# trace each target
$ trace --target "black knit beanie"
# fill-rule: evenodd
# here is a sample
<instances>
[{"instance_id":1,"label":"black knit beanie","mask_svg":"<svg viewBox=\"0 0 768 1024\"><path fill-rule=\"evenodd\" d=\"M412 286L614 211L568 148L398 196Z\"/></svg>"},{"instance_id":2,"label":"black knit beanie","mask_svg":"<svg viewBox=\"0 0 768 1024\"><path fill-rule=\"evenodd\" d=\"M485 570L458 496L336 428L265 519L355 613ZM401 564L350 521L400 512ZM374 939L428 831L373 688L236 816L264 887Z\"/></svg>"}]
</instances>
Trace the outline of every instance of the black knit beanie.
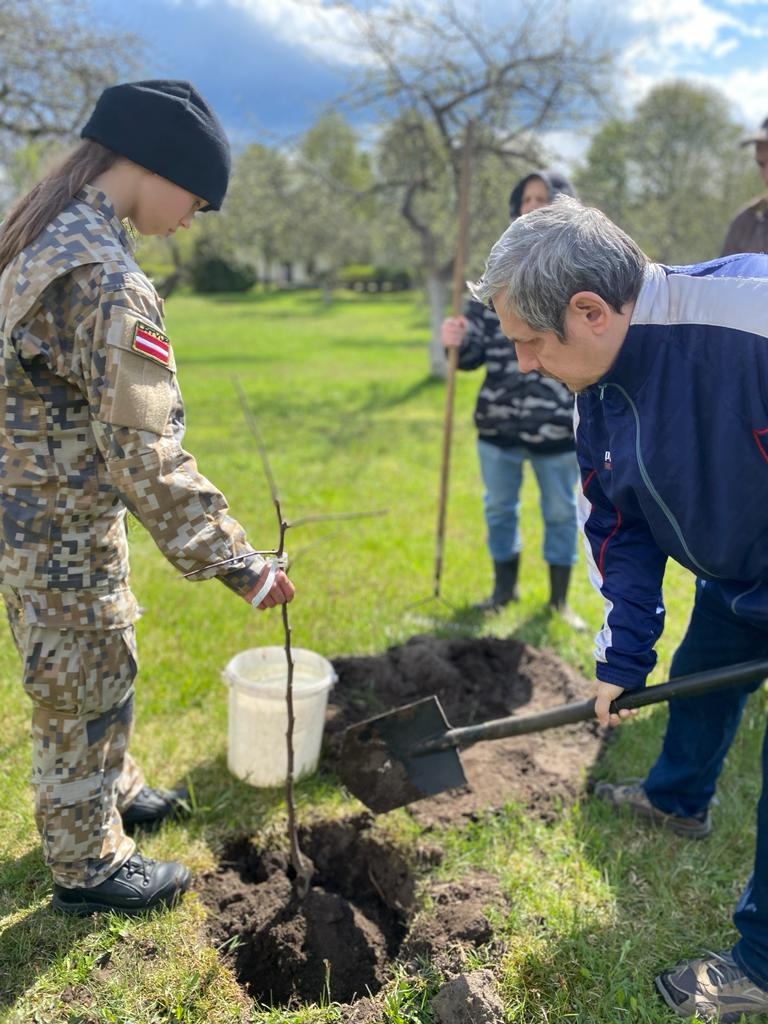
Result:
<instances>
[{"instance_id":1,"label":"black knit beanie","mask_svg":"<svg viewBox=\"0 0 768 1024\"><path fill-rule=\"evenodd\" d=\"M222 127L212 110L189 82L172 80L149 80L121 84L107 88L101 95L89 120L81 132L81 138L93 140L207 201L206 209L220 210L227 189L231 164L229 144Z\"/></svg>"}]
</instances>

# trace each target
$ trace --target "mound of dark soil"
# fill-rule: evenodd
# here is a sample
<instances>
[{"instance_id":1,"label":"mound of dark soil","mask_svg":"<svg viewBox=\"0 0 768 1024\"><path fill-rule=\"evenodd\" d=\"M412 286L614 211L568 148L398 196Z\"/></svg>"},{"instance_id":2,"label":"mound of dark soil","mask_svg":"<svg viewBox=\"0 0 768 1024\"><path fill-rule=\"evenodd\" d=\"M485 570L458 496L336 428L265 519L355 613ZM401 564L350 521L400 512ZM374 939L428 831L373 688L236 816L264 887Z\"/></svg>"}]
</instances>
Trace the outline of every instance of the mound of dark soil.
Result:
<instances>
[{"instance_id":1,"label":"mound of dark soil","mask_svg":"<svg viewBox=\"0 0 768 1024\"><path fill-rule=\"evenodd\" d=\"M434 694L438 698L452 727L460 727L514 714L531 714L568 702L587 699L593 690L590 683L554 654L510 639L480 638L440 639L426 635L416 637L379 655L340 657L333 661L339 679L330 697L326 726L326 757L331 766L338 760L343 730L351 724ZM478 743L460 754L468 785L412 804L409 811L424 825L447 824L516 802L548 821L580 792L586 773L595 760L601 744L599 729L594 721L536 734Z\"/></svg>"}]
</instances>

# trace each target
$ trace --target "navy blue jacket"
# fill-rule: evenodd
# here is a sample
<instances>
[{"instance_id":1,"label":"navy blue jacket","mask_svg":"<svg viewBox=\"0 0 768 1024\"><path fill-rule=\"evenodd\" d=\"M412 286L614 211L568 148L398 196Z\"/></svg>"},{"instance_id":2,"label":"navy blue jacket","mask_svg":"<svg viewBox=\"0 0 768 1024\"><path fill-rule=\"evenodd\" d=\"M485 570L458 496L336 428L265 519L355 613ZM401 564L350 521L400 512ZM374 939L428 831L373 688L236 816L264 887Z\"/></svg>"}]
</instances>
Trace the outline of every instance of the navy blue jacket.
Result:
<instances>
[{"instance_id":1,"label":"navy blue jacket","mask_svg":"<svg viewBox=\"0 0 768 1024\"><path fill-rule=\"evenodd\" d=\"M654 646L664 627L662 584L667 557L673 558L718 591L736 613L768 628L768 254L742 254L688 267L649 266L624 343L611 370L576 399L576 438L583 490L581 509L591 578L605 600L605 621L596 641L597 679L631 689L642 687L655 662Z\"/></svg>"}]
</instances>

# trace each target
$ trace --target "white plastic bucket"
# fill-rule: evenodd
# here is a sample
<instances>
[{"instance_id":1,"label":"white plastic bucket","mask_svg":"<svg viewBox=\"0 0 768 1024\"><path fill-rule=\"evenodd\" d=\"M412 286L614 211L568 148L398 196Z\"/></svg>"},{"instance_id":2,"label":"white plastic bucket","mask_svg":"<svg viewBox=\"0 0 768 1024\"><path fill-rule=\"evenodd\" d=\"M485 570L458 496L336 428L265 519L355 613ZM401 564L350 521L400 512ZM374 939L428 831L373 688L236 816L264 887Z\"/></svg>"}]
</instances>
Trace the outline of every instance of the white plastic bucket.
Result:
<instances>
[{"instance_id":1,"label":"white plastic bucket","mask_svg":"<svg viewBox=\"0 0 768 1024\"><path fill-rule=\"evenodd\" d=\"M222 675L229 688L228 731L228 767L232 773L255 787L280 786L287 778L287 711L286 700L288 667L285 648L277 646L248 649L236 655L227 663ZM291 648L294 667L292 688L294 716L293 742L294 758L294 778L311 773L316 769L320 754L328 694L337 677L331 663L319 654L302 648Z\"/></svg>"}]
</instances>

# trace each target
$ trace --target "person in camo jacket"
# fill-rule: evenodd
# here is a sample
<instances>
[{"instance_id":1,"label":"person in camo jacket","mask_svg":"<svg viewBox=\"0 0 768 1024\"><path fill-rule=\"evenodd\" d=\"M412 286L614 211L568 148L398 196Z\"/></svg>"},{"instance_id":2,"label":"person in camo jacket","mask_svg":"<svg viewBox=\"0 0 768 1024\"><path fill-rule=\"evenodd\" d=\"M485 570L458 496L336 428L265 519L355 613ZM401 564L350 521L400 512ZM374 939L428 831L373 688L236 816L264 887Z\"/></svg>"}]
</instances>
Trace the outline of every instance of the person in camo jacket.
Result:
<instances>
[{"instance_id":1,"label":"person in camo jacket","mask_svg":"<svg viewBox=\"0 0 768 1024\"><path fill-rule=\"evenodd\" d=\"M32 743L36 819L53 882L53 907L77 915L105 909L133 913L173 903L190 883L186 866L143 858L128 834L138 824L150 826L185 809L187 792L150 789L128 751L137 667L134 626L140 612L129 584L126 514L131 510L175 568L198 579L216 576L237 596L262 609L290 601L295 589L279 565L255 552L221 494L201 473L182 445L185 422L172 345L164 329L162 301L135 261L124 221L141 234L165 236L190 225L196 211L220 209L228 184L231 152L220 124L200 94L188 82L156 80L120 84L104 90L82 132L80 145L11 209L0 231L0 515L0 586L23 665L23 685L33 704Z\"/></svg>"},{"instance_id":2,"label":"person in camo jacket","mask_svg":"<svg viewBox=\"0 0 768 1024\"><path fill-rule=\"evenodd\" d=\"M543 556L549 567L549 606L576 629L583 630L586 624L566 604L572 568L577 560L577 511L575 489L579 477L573 430L573 397L563 384L536 373L522 372L514 350L502 333L496 312L479 302L470 299L462 316L446 318L442 326L443 345L458 348L458 369L470 371L484 365L486 375L477 397L474 419L478 434L477 448L484 487L484 509L488 546L494 568L494 583L491 595L474 606L477 611L494 612L519 599L518 581L522 543L519 516L524 461L529 460L537 479L544 527ZM550 203L557 194L575 195L569 179L552 170L539 170L524 177L513 187L509 202L510 221Z\"/></svg>"}]
</instances>

